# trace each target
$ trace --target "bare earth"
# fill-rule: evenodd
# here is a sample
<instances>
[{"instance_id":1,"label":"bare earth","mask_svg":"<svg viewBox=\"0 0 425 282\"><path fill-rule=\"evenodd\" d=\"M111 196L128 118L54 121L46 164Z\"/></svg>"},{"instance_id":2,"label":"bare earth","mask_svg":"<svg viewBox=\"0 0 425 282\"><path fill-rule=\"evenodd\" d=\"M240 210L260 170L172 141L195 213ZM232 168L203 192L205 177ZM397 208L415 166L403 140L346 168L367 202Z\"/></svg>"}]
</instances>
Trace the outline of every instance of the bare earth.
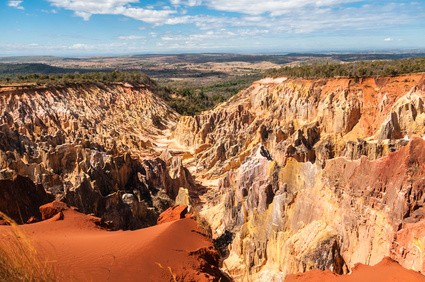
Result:
<instances>
[{"instance_id":1,"label":"bare earth","mask_svg":"<svg viewBox=\"0 0 425 282\"><path fill-rule=\"evenodd\" d=\"M54 271L57 281L133 281L143 279L143 281L166 281L173 280L173 276L181 280L187 279L199 281L208 281L208 275L194 270L200 263L199 258L188 253L211 247L210 243L198 228L195 220L188 218L134 231L107 231L98 227L94 222L96 218L79 213L70 209L63 212L63 220L58 220L59 214L51 219L37 223L22 226L23 232L27 234L42 257L46 262L54 267ZM0 233L3 237L10 230L9 226L0 226Z\"/></svg>"}]
</instances>

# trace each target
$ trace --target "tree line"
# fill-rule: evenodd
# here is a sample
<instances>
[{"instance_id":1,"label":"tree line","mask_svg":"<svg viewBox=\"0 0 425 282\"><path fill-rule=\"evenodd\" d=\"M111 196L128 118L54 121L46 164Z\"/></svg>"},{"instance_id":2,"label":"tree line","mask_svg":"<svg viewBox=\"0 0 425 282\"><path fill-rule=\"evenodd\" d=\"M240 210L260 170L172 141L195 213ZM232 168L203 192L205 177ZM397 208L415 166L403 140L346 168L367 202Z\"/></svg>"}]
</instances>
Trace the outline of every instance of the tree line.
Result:
<instances>
[{"instance_id":1,"label":"tree line","mask_svg":"<svg viewBox=\"0 0 425 282\"><path fill-rule=\"evenodd\" d=\"M411 58L409 59L373 61L360 61L348 63L328 62L322 62L304 63L294 66L284 66L280 68L269 70L265 72L265 77L277 77L282 76L304 78L320 78L343 77L348 77L355 78L377 76L394 76L404 74L425 72L425 58Z\"/></svg>"},{"instance_id":2,"label":"tree line","mask_svg":"<svg viewBox=\"0 0 425 282\"><path fill-rule=\"evenodd\" d=\"M0 75L0 84L18 84L22 83L49 86L58 86L70 84L93 83L106 83L127 82L133 84L143 84L151 86L156 86L156 83L145 74L141 72L133 71L98 71L100 72L74 73L58 73L48 74L38 73L24 74Z\"/></svg>"}]
</instances>

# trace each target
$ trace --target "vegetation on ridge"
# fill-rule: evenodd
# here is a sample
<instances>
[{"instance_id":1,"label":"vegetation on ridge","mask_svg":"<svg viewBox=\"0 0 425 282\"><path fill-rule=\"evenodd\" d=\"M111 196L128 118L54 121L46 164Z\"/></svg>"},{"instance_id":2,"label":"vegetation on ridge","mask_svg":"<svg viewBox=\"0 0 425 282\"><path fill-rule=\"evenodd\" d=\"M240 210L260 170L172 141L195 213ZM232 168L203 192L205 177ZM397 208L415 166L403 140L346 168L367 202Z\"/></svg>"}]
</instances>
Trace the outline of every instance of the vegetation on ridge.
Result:
<instances>
[{"instance_id":1,"label":"vegetation on ridge","mask_svg":"<svg viewBox=\"0 0 425 282\"><path fill-rule=\"evenodd\" d=\"M143 84L152 86L157 84L148 76L142 72L132 71L109 71L89 72L59 73L13 73L4 74L0 69L0 84L31 84L49 86L63 86L68 84L83 83L103 83L126 82L134 84ZM1 63L0 68L1 70Z\"/></svg>"},{"instance_id":2,"label":"vegetation on ridge","mask_svg":"<svg viewBox=\"0 0 425 282\"><path fill-rule=\"evenodd\" d=\"M179 113L185 115L194 115L212 108L216 105L227 100L241 90L249 86L254 81L261 78L260 72L231 76L225 75L207 80L201 80L194 77L190 80L168 79L161 78L157 81L152 80L148 75L139 71L122 71L103 69L77 69L56 67L39 63L14 64L8 63L0 63L0 85L27 84L45 86L64 86L72 84L93 83L101 85L110 83L127 82L134 85L147 85L170 106ZM356 78L372 76L392 76L411 73L425 72L425 57L418 57L406 59L392 60L341 62L334 59L330 60L328 55L319 56L306 54L314 59L300 61L295 65L286 65L282 67L264 72L263 77L275 77L282 76L312 79L317 78L344 77L351 77ZM178 56L178 59L187 60L187 56ZM184 69L184 73L197 71ZM210 55L217 60L216 55ZM289 58L296 54L289 54ZM358 54L352 58L359 58ZM372 55L363 55L368 58Z\"/></svg>"},{"instance_id":3,"label":"vegetation on ridge","mask_svg":"<svg viewBox=\"0 0 425 282\"><path fill-rule=\"evenodd\" d=\"M402 74L425 72L425 57L421 58L415 58L396 60L370 61L360 61L348 63L319 62L309 63L305 63L295 66L285 66L281 68L269 70L265 73L265 77L277 77L281 76L305 78L328 78L341 76L344 77L352 77L354 78L376 76L394 76Z\"/></svg>"},{"instance_id":4,"label":"vegetation on ridge","mask_svg":"<svg viewBox=\"0 0 425 282\"><path fill-rule=\"evenodd\" d=\"M183 83L177 81L165 82L159 82L158 85L160 85L156 92L163 99L174 109L179 113L185 115L194 115L206 110L213 108L216 105L227 100L242 90L250 86L252 82L261 78L261 75L252 75L248 76L244 76L227 79L223 79L223 81L216 82L204 85Z\"/></svg>"},{"instance_id":5,"label":"vegetation on ridge","mask_svg":"<svg viewBox=\"0 0 425 282\"><path fill-rule=\"evenodd\" d=\"M260 78L260 75L239 77L205 85L182 83L178 81L159 82L152 80L149 76L142 72L138 71L115 71L100 70L95 72L82 69L78 70L64 69L42 64L0 64L0 85L28 84L49 87L59 87L74 84L92 83L97 84L120 83L126 82L135 85L147 85L170 106L179 113L185 115L193 115L209 109L213 107L217 104L226 100L241 90L247 87L255 80Z\"/></svg>"}]
</instances>

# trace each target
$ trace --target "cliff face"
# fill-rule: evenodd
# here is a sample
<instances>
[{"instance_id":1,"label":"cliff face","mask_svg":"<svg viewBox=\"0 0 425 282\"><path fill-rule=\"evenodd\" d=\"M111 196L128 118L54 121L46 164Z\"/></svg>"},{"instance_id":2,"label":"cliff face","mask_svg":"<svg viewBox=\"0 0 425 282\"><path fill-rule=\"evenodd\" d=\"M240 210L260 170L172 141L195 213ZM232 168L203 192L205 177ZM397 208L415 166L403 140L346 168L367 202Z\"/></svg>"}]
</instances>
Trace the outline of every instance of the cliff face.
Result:
<instances>
[{"instance_id":1,"label":"cliff face","mask_svg":"<svg viewBox=\"0 0 425 282\"><path fill-rule=\"evenodd\" d=\"M182 165L178 158L170 157L164 160L159 158L167 131L173 126L178 115L144 85L136 87L123 84L101 85L86 84L55 88L6 89L0 92L0 178L11 179L16 174L28 177L37 184L42 184L46 190L58 198L64 199L68 204L77 206L82 212L95 214L110 224L111 228L138 228L155 224L158 214L170 206L177 194L180 187L184 187L194 190L195 184L190 174Z\"/></svg>"},{"instance_id":2,"label":"cliff face","mask_svg":"<svg viewBox=\"0 0 425 282\"><path fill-rule=\"evenodd\" d=\"M425 75L409 75L389 78L369 78L358 81L351 79L304 80L266 79L255 83L249 88L213 110L194 117L182 117L173 134L179 145L192 151L185 161L198 178L211 186L203 212L217 235L232 233L229 256L224 262L224 267L233 277L242 279L247 276L259 279L283 279L285 275L315 269L328 269L340 274L346 273L357 263L376 264L386 256L392 257L404 267L425 272L423 239L425 188L424 172L425 132Z\"/></svg>"},{"instance_id":3,"label":"cliff face","mask_svg":"<svg viewBox=\"0 0 425 282\"><path fill-rule=\"evenodd\" d=\"M422 134L425 117L423 113L423 75L412 75L392 78L368 78L356 83L353 79L306 80L266 79L255 83L250 87L212 111L193 117L182 117L174 134L180 145L193 149L200 169L208 172L206 176L218 176L233 168L239 167L252 148L258 144L264 145L279 165L284 165L289 157L302 162L308 161L323 164L326 159L342 156L355 160L362 155L367 155L369 159L376 159L406 144L405 135Z\"/></svg>"},{"instance_id":4,"label":"cliff face","mask_svg":"<svg viewBox=\"0 0 425 282\"><path fill-rule=\"evenodd\" d=\"M425 74L414 74L388 78L302 80L281 78L260 80L219 107L194 117L180 117L146 87L117 84L107 86L85 85L48 89L8 89L0 92L0 180L10 183L18 175L26 176L52 194L85 213L94 213L112 228L133 229L155 224L159 213L176 203L197 205L211 226L216 243L225 259L222 268L236 279L283 280L286 275L314 269L329 270L341 274L349 272L357 262L372 265L389 256L404 267L425 273L425 140Z\"/></svg>"}]
</instances>

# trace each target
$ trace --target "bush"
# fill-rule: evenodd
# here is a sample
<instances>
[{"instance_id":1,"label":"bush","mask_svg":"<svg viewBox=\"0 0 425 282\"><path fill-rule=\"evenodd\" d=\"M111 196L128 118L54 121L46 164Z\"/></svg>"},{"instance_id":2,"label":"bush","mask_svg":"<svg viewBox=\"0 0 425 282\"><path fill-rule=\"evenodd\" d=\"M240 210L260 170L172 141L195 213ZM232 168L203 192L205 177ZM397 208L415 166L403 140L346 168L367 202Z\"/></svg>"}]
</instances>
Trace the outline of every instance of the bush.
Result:
<instances>
[{"instance_id":1,"label":"bush","mask_svg":"<svg viewBox=\"0 0 425 282\"><path fill-rule=\"evenodd\" d=\"M276 77L281 76L307 78L327 78L340 76L357 78L375 76L394 76L402 74L425 72L425 58L413 58L409 59L393 60L371 61L361 61L349 63L322 63L318 62L312 63L306 63L296 66L285 66L281 68L269 70L265 73L264 77Z\"/></svg>"},{"instance_id":2,"label":"bush","mask_svg":"<svg viewBox=\"0 0 425 282\"><path fill-rule=\"evenodd\" d=\"M185 115L194 115L212 108L216 105L227 100L231 97L252 84L252 82L261 78L261 75L247 75L242 77L228 78L219 82L216 81L210 84L196 84L196 82L192 83L181 84L178 82L170 82L166 83L167 86L158 87L156 90L156 94L162 98L174 109L179 113Z\"/></svg>"},{"instance_id":3,"label":"bush","mask_svg":"<svg viewBox=\"0 0 425 282\"><path fill-rule=\"evenodd\" d=\"M141 72L129 71L104 71L100 72L77 73L43 74L36 73L26 74L0 75L0 83L27 83L50 86L60 86L69 84L90 83L108 83L125 82L133 84L143 84L152 87L156 87L156 83L145 74Z\"/></svg>"}]
</instances>

